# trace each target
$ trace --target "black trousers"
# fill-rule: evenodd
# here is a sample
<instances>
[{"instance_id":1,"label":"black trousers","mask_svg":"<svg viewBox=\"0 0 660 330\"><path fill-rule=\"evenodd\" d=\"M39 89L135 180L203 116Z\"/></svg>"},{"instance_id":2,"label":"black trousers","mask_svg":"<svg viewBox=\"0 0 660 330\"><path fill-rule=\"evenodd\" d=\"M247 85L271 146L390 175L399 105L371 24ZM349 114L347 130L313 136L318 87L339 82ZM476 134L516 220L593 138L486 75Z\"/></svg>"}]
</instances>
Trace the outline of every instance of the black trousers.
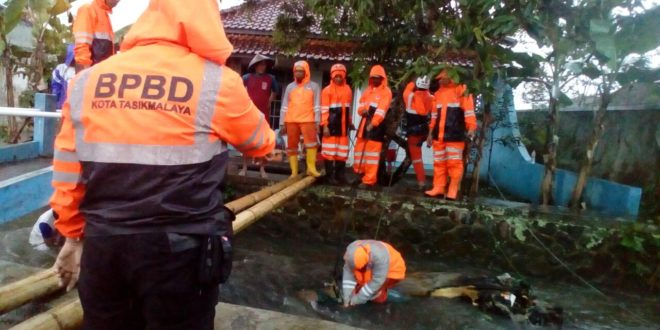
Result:
<instances>
[{"instance_id":1,"label":"black trousers","mask_svg":"<svg viewBox=\"0 0 660 330\"><path fill-rule=\"evenodd\" d=\"M81 270L78 288L84 314L83 329L156 329L160 330L175 329L213 329L215 306L218 301L218 286L200 286L198 278L200 252L199 241L193 237L174 234L156 233L85 238L81 264Z\"/></svg>"}]
</instances>

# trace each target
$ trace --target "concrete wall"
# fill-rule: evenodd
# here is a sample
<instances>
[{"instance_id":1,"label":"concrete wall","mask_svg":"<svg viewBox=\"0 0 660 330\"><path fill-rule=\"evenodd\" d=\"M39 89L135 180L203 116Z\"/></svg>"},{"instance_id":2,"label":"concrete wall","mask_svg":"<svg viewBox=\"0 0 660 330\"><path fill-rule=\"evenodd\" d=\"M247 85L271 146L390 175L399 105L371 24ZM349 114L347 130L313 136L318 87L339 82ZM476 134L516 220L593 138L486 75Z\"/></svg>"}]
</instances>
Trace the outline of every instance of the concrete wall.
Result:
<instances>
[{"instance_id":1,"label":"concrete wall","mask_svg":"<svg viewBox=\"0 0 660 330\"><path fill-rule=\"evenodd\" d=\"M595 160L592 169L592 176L643 188L642 210L648 214L658 214L660 207L656 201L660 199L660 120L660 110L644 110L622 111L608 111L605 118L606 129L595 153ZM558 167L577 172L584 150L583 144L591 135L593 111L560 112L559 132ZM547 112L543 111L517 112L522 139L529 151L536 150L536 163L543 163L542 155L544 147Z\"/></svg>"},{"instance_id":2,"label":"concrete wall","mask_svg":"<svg viewBox=\"0 0 660 330\"><path fill-rule=\"evenodd\" d=\"M480 176L484 180L492 183L504 191L519 199L533 203L538 203L541 195L540 188L544 170L542 165L534 163L524 144L524 139L519 129L516 112L513 106L513 97L511 87L500 82L497 89L497 100L492 112L496 120L487 136ZM591 177L588 182L583 195L583 199L588 209L594 210L617 216L630 216L634 217L638 215L642 191L638 188ZM553 199L558 206L567 206L576 180L575 173L561 169L557 171L553 188Z\"/></svg>"},{"instance_id":3,"label":"concrete wall","mask_svg":"<svg viewBox=\"0 0 660 330\"><path fill-rule=\"evenodd\" d=\"M0 224L6 222L19 218L47 205L49 199L53 192L51 184L52 178L52 167L42 169L25 174L6 180L0 182Z\"/></svg>"},{"instance_id":4,"label":"concrete wall","mask_svg":"<svg viewBox=\"0 0 660 330\"><path fill-rule=\"evenodd\" d=\"M39 157L39 143L35 141L31 141L29 142L21 143L17 144L4 146L0 147L0 164L25 160L33 159Z\"/></svg>"}]
</instances>

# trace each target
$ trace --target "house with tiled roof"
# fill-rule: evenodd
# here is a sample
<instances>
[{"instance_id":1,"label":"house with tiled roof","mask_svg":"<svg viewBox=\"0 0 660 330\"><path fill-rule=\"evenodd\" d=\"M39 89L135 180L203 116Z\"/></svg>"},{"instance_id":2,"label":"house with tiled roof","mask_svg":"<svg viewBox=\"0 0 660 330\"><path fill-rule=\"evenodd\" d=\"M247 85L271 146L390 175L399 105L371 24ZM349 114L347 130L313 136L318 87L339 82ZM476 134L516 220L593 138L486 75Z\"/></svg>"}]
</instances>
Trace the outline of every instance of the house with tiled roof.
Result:
<instances>
[{"instance_id":1,"label":"house with tiled roof","mask_svg":"<svg viewBox=\"0 0 660 330\"><path fill-rule=\"evenodd\" d=\"M295 61L302 59L307 60L310 64L312 80L325 87L330 81L329 72L331 65L338 62L345 64L350 70L352 58L357 42L336 42L325 37L318 26L312 26L306 39L302 46L295 54L291 55L276 46L273 36L278 16L282 13L282 5L285 0L263 0L250 4L244 4L222 10L221 15L227 36L234 47L234 52L226 64L239 73L245 73L251 59L257 54L261 54L274 58L276 62L272 72L283 88L293 80L292 71L292 66ZM270 122L273 127L278 127L280 100L282 91L281 90L272 108ZM448 56L444 60L452 65L463 66L469 66L470 62L462 55ZM357 100L360 91L354 91Z\"/></svg>"},{"instance_id":2,"label":"house with tiled roof","mask_svg":"<svg viewBox=\"0 0 660 330\"><path fill-rule=\"evenodd\" d=\"M240 73L245 73L251 59L258 53L276 59L272 72L280 84L280 91L272 108L270 122L273 127L278 127L280 102L283 90L293 80L292 67L294 62L301 59L308 61L310 65L312 80L323 86L329 83L329 71L332 64L340 62L350 67L354 44L350 43L338 43L324 38L317 26L313 27L303 45L295 54L291 55L286 53L275 45L273 35L277 18L281 12L282 0L262 0L254 6L244 4L226 9L221 11L224 28L228 38L234 47L234 51L227 65Z\"/></svg>"}]
</instances>

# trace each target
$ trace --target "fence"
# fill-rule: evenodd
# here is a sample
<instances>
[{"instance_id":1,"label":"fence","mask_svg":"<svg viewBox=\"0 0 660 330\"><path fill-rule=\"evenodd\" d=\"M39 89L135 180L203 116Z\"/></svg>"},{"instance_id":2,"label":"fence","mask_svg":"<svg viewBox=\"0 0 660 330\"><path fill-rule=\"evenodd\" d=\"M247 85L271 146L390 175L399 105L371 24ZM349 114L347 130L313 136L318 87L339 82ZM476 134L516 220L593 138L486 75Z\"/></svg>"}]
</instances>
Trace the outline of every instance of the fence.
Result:
<instances>
[{"instance_id":1,"label":"fence","mask_svg":"<svg viewBox=\"0 0 660 330\"><path fill-rule=\"evenodd\" d=\"M0 164L10 162L31 159L39 157L52 157L53 153L53 144L55 136L57 132L58 120L62 115L56 111L56 100L54 95L49 94L37 93L35 96L35 108L14 108L0 107L0 116L11 116L34 117L34 137L32 141L10 145L0 147Z\"/></svg>"}]
</instances>

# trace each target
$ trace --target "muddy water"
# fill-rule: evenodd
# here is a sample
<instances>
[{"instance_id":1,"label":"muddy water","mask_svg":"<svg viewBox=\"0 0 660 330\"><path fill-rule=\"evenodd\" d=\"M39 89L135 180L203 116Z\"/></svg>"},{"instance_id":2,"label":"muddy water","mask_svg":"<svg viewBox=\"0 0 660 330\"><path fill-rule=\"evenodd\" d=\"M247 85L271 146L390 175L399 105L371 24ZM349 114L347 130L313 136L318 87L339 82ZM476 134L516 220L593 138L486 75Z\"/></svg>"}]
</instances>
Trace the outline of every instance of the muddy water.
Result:
<instances>
[{"instance_id":1,"label":"muddy water","mask_svg":"<svg viewBox=\"0 0 660 330\"><path fill-rule=\"evenodd\" d=\"M503 329L516 328L512 322L501 317L485 314L464 301L430 298L412 298L409 302L364 306L347 310L333 305L323 304L314 305L300 300L298 292L302 289L319 288L330 281L337 254L337 247L318 243L296 236L295 240L287 239L291 234L273 232L267 222L278 220L266 218L237 236L237 244L241 249L234 264L236 272L228 284L222 288L221 300L308 316L313 316L361 327L376 329L388 328L405 329ZM657 329L660 325L660 296L645 297L614 292L605 292L606 297L583 285L541 279L527 278L532 286L534 294L540 299L564 307L565 329ZM406 255L408 271L429 272L459 272L471 274L494 274L483 272L478 265L471 265L451 263ZM502 268L501 272L510 271Z\"/></svg>"},{"instance_id":2,"label":"muddy water","mask_svg":"<svg viewBox=\"0 0 660 330\"><path fill-rule=\"evenodd\" d=\"M319 318L371 329L506 329L515 328L514 324L507 319L483 313L464 301L424 298L412 298L404 303L393 303L382 305L367 305L349 309L344 309L328 302L312 303L302 297L300 291L320 289L330 280L337 254L337 246L324 244L279 231L274 232L268 222L278 220L266 218L236 237L237 250L232 277L228 283L221 288L221 301L279 311L292 314ZM564 307L565 322L564 327L568 329L657 329L660 325L660 297L647 297L607 291L605 298L583 285L528 278L537 297ZM0 227L0 282L5 282L21 273L30 273L34 268L19 267L15 264L46 268L52 264L55 252L40 252L32 250L27 242L30 227L40 212L36 213ZM479 265L448 264L440 260L430 260L415 256L406 256L409 271L443 271L482 274ZM22 309L21 313L13 313L0 317L0 329L7 327L21 318L43 309L36 304Z\"/></svg>"}]
</instances>

